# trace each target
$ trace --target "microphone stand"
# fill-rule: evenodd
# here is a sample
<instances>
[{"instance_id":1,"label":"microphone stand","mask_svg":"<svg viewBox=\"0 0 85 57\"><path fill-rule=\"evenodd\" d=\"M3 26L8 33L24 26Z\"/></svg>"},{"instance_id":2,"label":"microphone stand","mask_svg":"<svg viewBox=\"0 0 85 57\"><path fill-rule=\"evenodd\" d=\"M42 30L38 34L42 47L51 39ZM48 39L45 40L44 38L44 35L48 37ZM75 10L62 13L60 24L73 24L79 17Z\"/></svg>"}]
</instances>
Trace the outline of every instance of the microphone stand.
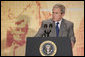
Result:
<instances>
[{"instance_id":1,"label":"microphone stand","mask_svg":"<svg viewBox=\"0 0 85 57\"><path fill-rule=\"evenodd\" d=\"M46 31L45 29L43 36L44 37L49 37L49 35L51 31L52 30Z\"/></svg>"}]
</instances>

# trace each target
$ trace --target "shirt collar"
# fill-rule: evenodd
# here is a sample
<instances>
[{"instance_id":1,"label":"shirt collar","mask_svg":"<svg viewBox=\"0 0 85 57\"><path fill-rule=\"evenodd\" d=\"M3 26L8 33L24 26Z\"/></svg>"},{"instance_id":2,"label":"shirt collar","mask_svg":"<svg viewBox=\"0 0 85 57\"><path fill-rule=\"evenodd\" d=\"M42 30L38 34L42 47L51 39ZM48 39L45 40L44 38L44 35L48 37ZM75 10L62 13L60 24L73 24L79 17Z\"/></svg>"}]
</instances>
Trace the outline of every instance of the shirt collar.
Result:
<instances>
[{"instance_id":1,"label":"shirt collar","mask_svg":"<svg viewBox=\"0 0 85 57\"><path fill-rule=\"evenodd\" d=\"M56 21L55 24L58 22L59 22L60 25L62 20L62 19L59 21Z\"/></svg>"}]
</instances>

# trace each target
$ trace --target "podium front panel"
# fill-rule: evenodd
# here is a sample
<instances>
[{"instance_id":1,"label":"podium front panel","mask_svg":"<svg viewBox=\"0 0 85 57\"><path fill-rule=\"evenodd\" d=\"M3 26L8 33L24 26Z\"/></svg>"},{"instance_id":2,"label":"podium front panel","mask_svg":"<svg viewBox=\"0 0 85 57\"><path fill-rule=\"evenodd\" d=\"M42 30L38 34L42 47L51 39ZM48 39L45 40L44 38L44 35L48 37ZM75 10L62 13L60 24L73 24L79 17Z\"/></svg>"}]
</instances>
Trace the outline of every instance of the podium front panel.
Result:
<instances>
[{"instance_id":1,"label":"podium front panel","mask_svg":"<svg viewBox=\"0 0 85 57\"><path fill-rule=\"evenodd\" d=\"M50 54L49 51L50 53L49 49L48 50L44 50L45 48L42 49L41 47L42 50L40 52L40 47L40 46L44 44L41 43L47 42L51 42L55 44L56 47L55 50L53 46L52 49L55 51L56 48L56 52L54 55L55 56L72 56L73 55L72 51L71 42L69 38L65 37L28 37L26 41L27 41L26 44L26 54L24 55L29 56L42 56L42 53L41 52L44 51L42 52L46 51L46 53ZM48 46L47 48L49 48L49 45ZM44 53L44 55L45 55L45 54Z\"/></svg>"}]
</instances>

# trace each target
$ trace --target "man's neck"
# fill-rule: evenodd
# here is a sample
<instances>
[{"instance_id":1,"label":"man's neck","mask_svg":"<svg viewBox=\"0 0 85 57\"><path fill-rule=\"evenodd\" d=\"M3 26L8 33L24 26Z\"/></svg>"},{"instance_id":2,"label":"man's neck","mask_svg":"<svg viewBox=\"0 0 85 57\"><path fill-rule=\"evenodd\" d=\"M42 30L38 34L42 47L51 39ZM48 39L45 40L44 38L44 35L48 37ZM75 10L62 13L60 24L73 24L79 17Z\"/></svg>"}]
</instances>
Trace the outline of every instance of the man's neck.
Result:
<instances>
[{"instance_id":1,"label":"man's neck","mask_svg":"<svg viewBox=\"0 0 85 57\"><path fill-rule=\"evenodd\" d=\"M61 22L63 20L61 19L57 21L54 22Z\"/></svg>"}]
</instances>

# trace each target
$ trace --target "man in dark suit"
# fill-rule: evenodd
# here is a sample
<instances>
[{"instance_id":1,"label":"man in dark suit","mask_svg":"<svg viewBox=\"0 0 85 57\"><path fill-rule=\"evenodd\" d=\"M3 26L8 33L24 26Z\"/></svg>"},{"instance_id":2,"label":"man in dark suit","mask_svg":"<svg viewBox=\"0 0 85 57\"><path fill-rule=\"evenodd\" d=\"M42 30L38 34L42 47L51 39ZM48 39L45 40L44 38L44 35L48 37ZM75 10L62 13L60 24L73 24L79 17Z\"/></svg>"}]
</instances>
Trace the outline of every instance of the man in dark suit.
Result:
<instances>
[{"instance_id":1,"label":"man in dark suit","mask_svg":"<svg viewBox=\"0 0 85 57\"><path fill-rule=\"evenodd\" d=\"M65 6L60 4L56 4L53 6L52 13L52 18L44 21L42 21L42 24L37 34L36 33L36 37L43 37L43 34L46 32L45 29L46 28L49 29L51 28L49 27L49 28L47 26L49 26L50 23L51 24L53 25L51 27L52 27L50 33L49 32L49 37L66 37L70 38L72 44L72 48L73 47L76 41L74 34L73 27L73 23L64 19L63 17L65 14ZM45 23L46 25L45 27Z\"/></svg>"}]
</instances>

